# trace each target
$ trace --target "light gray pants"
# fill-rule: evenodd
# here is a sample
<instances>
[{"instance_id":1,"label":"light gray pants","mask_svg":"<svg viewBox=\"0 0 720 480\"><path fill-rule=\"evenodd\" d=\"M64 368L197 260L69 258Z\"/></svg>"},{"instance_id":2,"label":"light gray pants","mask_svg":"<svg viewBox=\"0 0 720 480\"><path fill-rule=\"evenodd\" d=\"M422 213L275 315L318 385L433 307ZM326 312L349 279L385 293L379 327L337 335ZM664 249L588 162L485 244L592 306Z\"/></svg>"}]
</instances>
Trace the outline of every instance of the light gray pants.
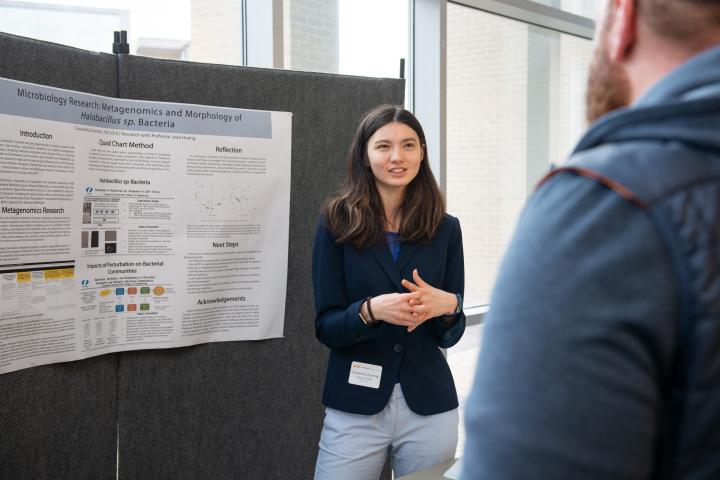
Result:
<instances>
[{"instance_id":1,"label":"light gray pants","mask_svg":"<svg viewBox=\"0 0 720 480\"><path fill-rule=\"evenodd\" d=\"M319 445L319 452L316 465L315 480L378 480L388 453L390 453L395 477L406 475L454 458L458 440L458 409L429 416L421 416L412 412L407 406L399 382L395 387L388 403L382 411L374 415L352 414L333 409L327 408Z\"/></svg>"}]
</instances>

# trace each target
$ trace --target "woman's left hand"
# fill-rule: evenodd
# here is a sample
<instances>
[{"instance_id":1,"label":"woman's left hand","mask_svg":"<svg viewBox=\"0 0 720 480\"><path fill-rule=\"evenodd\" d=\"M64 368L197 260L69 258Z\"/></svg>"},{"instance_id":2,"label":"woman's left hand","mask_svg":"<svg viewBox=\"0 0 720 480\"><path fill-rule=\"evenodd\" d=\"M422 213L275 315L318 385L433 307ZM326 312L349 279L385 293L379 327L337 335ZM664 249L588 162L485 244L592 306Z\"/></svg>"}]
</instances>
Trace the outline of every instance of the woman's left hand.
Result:
<instances>
[{"instance_id":1,"label":"woman's left hand","mask_svg":"<svg viewBox=\"0 0 720 480\"><path fill-rule=\"evenodd\" d=\"M417 269L413 269L413 275L414 283L404 279L401 282L403 286L411 292L420 292L420 296L416 299L411 299L412 313L416 321L415 325L407 327L410 333L421 324L428 319L441 316L450 313L454 311L457 305L457 299L455 295L434 287L424 281L420 276Z\"/></svg>"}]
</instances>

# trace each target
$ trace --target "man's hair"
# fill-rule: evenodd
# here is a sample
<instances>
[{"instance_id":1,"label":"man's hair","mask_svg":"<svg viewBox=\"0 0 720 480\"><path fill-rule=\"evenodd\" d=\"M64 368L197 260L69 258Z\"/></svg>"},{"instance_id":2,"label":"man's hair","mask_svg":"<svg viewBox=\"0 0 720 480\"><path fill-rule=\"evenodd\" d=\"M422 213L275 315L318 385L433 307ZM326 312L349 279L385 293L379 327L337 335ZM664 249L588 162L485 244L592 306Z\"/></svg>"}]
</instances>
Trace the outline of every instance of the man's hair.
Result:
<instances>
[{"instance_id":1,"label":"man's hair","mask_svg":"<svg viewBox=\"0 0 720 480\"><path fill-rule=\"evenodd\" d=\"M709 42L717 41L720 36L720 0L637 0L639 19L651 28L654 32L662 37L672 41L679 46L693 49L707 46Z\"/></svg>"}]
</instances>

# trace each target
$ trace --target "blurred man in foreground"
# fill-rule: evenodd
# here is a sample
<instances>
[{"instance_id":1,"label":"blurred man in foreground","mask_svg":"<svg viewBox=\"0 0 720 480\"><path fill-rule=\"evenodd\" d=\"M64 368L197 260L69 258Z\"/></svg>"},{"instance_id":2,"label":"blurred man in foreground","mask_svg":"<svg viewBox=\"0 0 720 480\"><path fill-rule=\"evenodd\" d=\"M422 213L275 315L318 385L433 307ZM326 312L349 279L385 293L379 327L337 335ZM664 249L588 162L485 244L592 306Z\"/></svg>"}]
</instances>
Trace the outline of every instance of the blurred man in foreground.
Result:
<instances>
[{"instance_id":1,"label":"blurred man in foreground","mask_svg":"<svg viewBox=\"0 0 720 480\"><path fill-rule=\"evenodd\" d=\"M491 302L473 390L467 404L463 480L584 479L720 479L720 0L609 0L600 21L587 96L588 119L593 123L566 164L548 175L528 202L502 264Z\"/></svg>"}]
</instances>

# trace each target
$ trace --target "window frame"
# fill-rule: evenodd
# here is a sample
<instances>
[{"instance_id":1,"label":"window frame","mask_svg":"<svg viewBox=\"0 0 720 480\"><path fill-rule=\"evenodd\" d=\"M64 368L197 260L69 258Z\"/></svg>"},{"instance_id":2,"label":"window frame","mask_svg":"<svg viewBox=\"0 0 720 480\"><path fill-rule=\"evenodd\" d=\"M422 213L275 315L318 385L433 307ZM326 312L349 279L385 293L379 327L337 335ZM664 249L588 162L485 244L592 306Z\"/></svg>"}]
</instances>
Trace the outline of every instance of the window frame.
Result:
<instances>
[{"instance_id":1,"label":"window frame","mask_svg":"<svg viewBox=\"0 0 720 480\"><path fill-rule=\"evenodd\" d=\"M443 192L446 192L447 152L446 123L447 118L446 73L446 32L447 4L452 3L519 21L524 23L591 40L594 34L595 22L591 19L528 0L413 0L411 4L411 19L410 66L411 100L410 105L422 123L429 143L432 147L430 154L431 166ZM489 308L488 304L465 307L468 326L482 323Z\"/></svg>"}]
</instances>

